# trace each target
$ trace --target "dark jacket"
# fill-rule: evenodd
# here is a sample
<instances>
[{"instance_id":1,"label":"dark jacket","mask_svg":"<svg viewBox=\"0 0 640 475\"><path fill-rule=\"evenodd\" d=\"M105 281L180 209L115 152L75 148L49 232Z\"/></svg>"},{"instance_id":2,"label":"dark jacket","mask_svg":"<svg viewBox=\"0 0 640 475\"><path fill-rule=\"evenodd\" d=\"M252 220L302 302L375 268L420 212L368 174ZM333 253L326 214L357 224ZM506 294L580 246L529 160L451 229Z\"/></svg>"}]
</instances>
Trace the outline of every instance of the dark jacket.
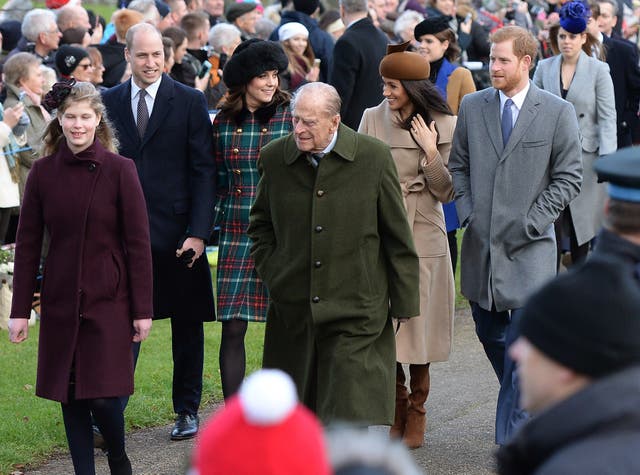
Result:
<instances>
[{"instance_id":1,"label":"dark jacket","mask_svg":"<svg viewBox=\"0 0 640 475\"><path fill-rule=\"evenodd\" d=\"M344 124L354 129L358 129L364 110L377 105L383 100L382 89L382 82L379 72L379 65L386 52L388 40L385 34L375 27L369 18L364 18L351 25L338 40L335 45L334 54L334 64L329 81L337 90L342 100L341 115Z\"/></svg>"},{"instance_id":2,"label":"dark jacket","mask_svg":"<svg viewBox=\"0 0 640 475\"><path fill-rule=\"evenodd\" d=\"M640 367L636 366L596 381L572 396L547 410L527 423L511 442L497 452L498 474L503 475L529 475L635 474L640 472Z\"/></svg>"},{"instance_id":3,"label":"dark jacket","mask_svg":"<svg viewBox=\"0 0 640 475\"><path fill-rule=\"evenodd\" d=\"M29 317L39 263L42 240L45 228L50 238L48 255L44 265L41 298L42 306L36 390L38 396L62 402L68 401L70 375L75 367L75 395L77 399L123 396L133 393L132 319L152 316L152 276L148 224L144 198L133 162L105 150L97 141L90 147L76 156L71 152L63 139L57 152L34 162L27 183L17 236L12 318Z\"/></svg>"},{"instance_id":4,"label":"dark jacket","mask_svg":"<svg viewBox=\"0 0 640 475\"><path fill-rule=\"evenodd\" d=\"M253 241L251 252L258 273L267 286L270 296L265 337L263 366L283 369L294 379L302 401L316 412L323 422L341 420L372 424L389 424L393 421L395 382L395 342L391 317L413 317L419 313L418 261L407 219L396 169L388 147L378 140L355 132L340 124L335 148L322 159L316 172L297 148L292 134L272 142L261 149L259 165L263 172L251 212L248 233Z\"/></svg>"},{"instance_id":5,"label":"dark jacket","mask_svg":"<svg viewBox=\"0 0 640 475\"><path fill-rule=\"evenodd\" d=\"M136 165L147 203L149 218L151 242L154 260L154 308L157 318L179 315L185 318L214 319L214 307L209 269L205 256L201 257L190 270L176 263L175 252L186 235L208 240L213 228L216 175L212 141L212 129L204 96L201 92L178 83L164 73L157 93L144 137L139 138L131 106L131 80L107 91L102 95L109 117L118 132L121 154L132 158Z\"/></svg>"},{"instance_id":6,"label":"dark jacket","mask_svg":"<svg viewBox=\"0 0 640 475\"><path fill-rule=\"evenodd\" d=\"M317 21L309 16L303 13L295 11L283 11L281 17L280 25L271 34L269 39L273 41L278 41L278 31L280 26L289 22L298 22L303 24L309 32L309 41L313 50L315 57L321 60L319 81L328 82L329 76L332 69L334 43L330 34L320 28Z\"/></svg>"},{"instance_id":7,"label":"dark jacket","mask_svg":"<svg viewBox=\"0 0 640 475\"><path fill-rule=\"evenodd\" d=\"M115 35L104 44L92 45L98 49L102 55L103 63L105 70L103 74L103 86L108 87L112 87L118 85L121 81L126 69L127 64L124 54L125 44L116 42Z\"/></svg>"}]
</instances>

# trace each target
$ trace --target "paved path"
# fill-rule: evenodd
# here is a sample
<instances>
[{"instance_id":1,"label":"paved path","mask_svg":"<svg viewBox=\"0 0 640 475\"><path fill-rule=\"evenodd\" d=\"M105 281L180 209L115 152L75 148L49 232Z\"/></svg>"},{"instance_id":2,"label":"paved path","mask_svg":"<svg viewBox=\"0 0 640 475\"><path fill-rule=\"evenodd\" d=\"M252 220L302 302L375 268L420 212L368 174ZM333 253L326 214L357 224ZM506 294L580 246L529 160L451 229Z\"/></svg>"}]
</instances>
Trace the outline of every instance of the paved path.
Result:
<instances>
[{"instance_id":1,"label":"paved path","mask_svg":"<svg viewBox=\"0 0 640 475\"><path fill-rule=\"evenodd\" d=\"M453 355L449 362L432 365L432 391L427 402L428 427L425 446L411 453L428 475L483 475L493 473L492 453L495 449L493 442L493 430L494 412L498 385L494 374L475 335L469 311L465 310L456 314L455 343ZM168 437L170 426L139 430L127 436L127 447L136 475L185 475L191 442L171 442ZM73 473L69 456L56 457L37 469L26 471L30 475L65 475ZM101 454L96 456L97 474L109 474L105 457ZM373 428L372 430L386 431L386 428Z\"/></svg>"}]
</instances>

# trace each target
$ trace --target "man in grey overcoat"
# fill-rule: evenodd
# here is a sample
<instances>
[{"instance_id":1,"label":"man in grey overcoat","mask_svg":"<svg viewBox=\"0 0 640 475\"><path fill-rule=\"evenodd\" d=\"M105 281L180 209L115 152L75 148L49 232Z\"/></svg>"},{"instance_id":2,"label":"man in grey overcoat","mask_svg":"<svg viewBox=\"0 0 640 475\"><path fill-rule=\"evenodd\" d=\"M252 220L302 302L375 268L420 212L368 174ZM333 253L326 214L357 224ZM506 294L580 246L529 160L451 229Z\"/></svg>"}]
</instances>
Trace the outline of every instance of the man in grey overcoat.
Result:
<instances>
[{"instance_id":1,"label":"man in grey overcoat","mask_svg":"<svg viewBox=\"0 0 640 475\"><path fill-rule=\"evenodd\" d=\"M582 177L580 134L573 107L567 102L538 88L530 82L528 74L537 51L537 42L530 33L519 27L504 27L492 36L490 73L493 87L465 96L461 104L449 162L454 184L457 211L461 224L466 225L461 252L461 287L463 295L469 300L478 336L500 382L496 419L496 443L503 445L527 415L518 406L518 392L514 363L505 350L516 338L517 321L526 298L556 273L556 244L553 224L559 214L579 193Z\"/></svg>"},{"instance_id":2,"label":"man in grey overcoat","mask_svg":"<svg viewBox=\"0 0 640 475\"><path fill-rule=\"evenodd\" d=\"M292 376L302 401L326 423L337 420L375 425L392 424L395 402L395 346L393 316L401 320L419 315L419 273L418 260L406 215L397 173L389 148L379 140L356 132L340 123L340 98L334 87L316 81L300 88L292 101L293 133L270 143L261 149L259 167L262 174L250 216L249 235L253 241L251 251L258 272L270 293L265 336L263 366L283 370Z\"/></svg>"}]
</instances>

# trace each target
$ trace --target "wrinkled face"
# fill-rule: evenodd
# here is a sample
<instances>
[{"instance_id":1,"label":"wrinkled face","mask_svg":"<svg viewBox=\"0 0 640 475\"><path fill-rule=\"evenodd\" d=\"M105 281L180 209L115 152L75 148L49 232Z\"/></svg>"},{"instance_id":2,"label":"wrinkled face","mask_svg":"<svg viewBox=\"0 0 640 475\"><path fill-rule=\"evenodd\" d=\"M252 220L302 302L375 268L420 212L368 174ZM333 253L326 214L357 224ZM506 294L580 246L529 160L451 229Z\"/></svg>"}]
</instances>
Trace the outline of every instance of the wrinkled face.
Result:
<instances>
[{"instance_id":1,"label":"wrinkled face","mask_svg":"<svg viewBox=\"0 0 640 475\"><path fill-rule=\"evenodd\" d=\"M597 19L598 27L601 32L607 36L611 36L612 31L615 26L617 22L617 17L614 13L614 8L612 4L606 3L599 3L600 11L600 15Z\"/></svg>"},{"instance_id":2,"label":"wrinkled face","mask_svg":"<svg viewBox=\"0 0 640 475\"><path fill-rule=\"evenodd\" d=\"M434 35L428 34L420 37L418 52L430 62L430 63L441 59L444 55L449 46L449 41L441 41Z\"/></svg>"},{"instance_id":3,"label":"wrinkled face","mask_svg":"<svg viewBox=\"0 0 640 475\"><path fill-rule=\"evenodd\" d=\"M568 371L563 367L543 354L524 337L519 337L508 350L511 357L516 363L519 382L521 407L529 412L537 413L554 404L558 399L558 390L562 387L563 376Z\"/></svg>"},{"instance_id":4,"label":"wrinkled face","mask_svg":"<svg viewBox=\"0 0 640 475\"><path fill-rule=\"evenodd\" d=\"M94 69L91 61L90 57L85 57L87 58L83 58L73 71L72 75L77 81L90 82L92 78Z\"/></svg>"},{"instance_id":5,"label":"wrinkled face","mask_svg":"<svg viewBox=\"0 0 640 475\"><path fill-rule=\"evenodd\" d=\"M369 8L375 11L377 18L381 20L386 18L387 10L387 5L386 0L369 0Z\"/></svg>"},{"instance_id":6,"label":"wrinkled face","mask_svg":"<svg viewBox=\"0 0 640 475\"><path fill-rule=\"evenodd\" d=\"M237 27L246 32L252 34L256 34L255 26L259 16L256 8L252 11L245 13L236 19L235 23Z\"/></svg>"},{"instance_id":7,"label":"wrinkled face","mask_svg":"<svg viewBox=\"0 0 640 475\"><path fill-rule=\"evenodd\" d=\"M19 86L37 95L43 95L44 77L42 71L39 64L32 64L28 69L28 73L26 77L19 79Z\"/></svg>"},{"instance_id":8,"label":"wrinkled face","mask_svg":"<svg viewBox=\"0 0 640 475\"><path fill-rule=\"evenodd\" d=\"M445 15L451 16L455 16L455 0L436 0L434 4L435 8L441 12Z\"/></svg>"},{"instance_id":9,"label":"wrinkled face","mask_svg":"<svg viewBox=\"0 0 640 475\"><path fill-rule=\"evenodd\" d=\"M308 41L307 37L300 35L296 35L285 41L294 53L299 55L303 55L307 47Z\"/></svg>"},{"instance_id":10,"label":"wrinkled face","mask_svg":"<svg viewBox=\"0 0 640 475\"><path fill-rule=\"evenodd\" d=\"M528 68L532 59L527 55L520 59L513 53L513 41L509 40L498 43L492 43L490 57L490 70L492 86L497 89L502 91L510 98L525 87L529 79L528 72Z\"/></svg>"},{"instance_id":11,"label":"wrinkled face","mask_svg":"<svg viewBox=\"0 0 640 475\"><path fill-rule=\"evenodd\" d=\"M299 96L296 102L292 121L294 128L294 137L297 147L300 151L313 153L322 152L329 144L340 123L340 115L331 116L326 110L324 102L326 98L315 96L311 93L307 92Z\"/></svg>"},{"instance_id":12,"label":"wrinkled face","mask_svg":"<svg viewBox=\"0 0 640 475\"><path fill-rule=\"evenodd\" d=\"M164 66L164 56L162 40L159 34L154 31L141 30L136 32L133 38L131 52L125 47L125 57L130 66L133 79L139 87L145 88L160 79Z\"/></svg>"},{"instance_id":13,"label":"wrinkled face","mask_svg":"<svg viewBox=\"0 0 640 475\"><path fill-rule=\"evenodd\" d=\"M96 129L102 118L95 113L88 100L71 103L58 119L70 150L75 154L79 153L89 147L94 141Z\"/></svg>"},{"instance_id":14,"label":"wrinkled face","mask_svg":"<svg viewBox=\"0 0 640 475\"><path fill-rule=\"evenodd\" d=\"M409 97L407 94L405 89L399 80L382 77L383 81L383 95L386 99L391 110L400 112L403 117L408 116L413 107Z\"/></svg>"},{"instance_id":15,"label":"wrinkled face","mask_svg":"<svg viewBox=\"0 0 640 475\"><path fill-rule=\"evenodd\" d=\"M566 31L561 26L558 31L557 42L558 40L558 46L562 55L566 59L574 59L578 57L581 51L582 46L587 42L587 33L575 34Z\"/></svg>"},{"instance_id":16,"label":"wrinkled face","mask_svg":"<svg viewBox=\"0 0 640 475\"><path fill-rule=\"evenodd\" d=\"M55 23L52 23L46 31L40 34L39 37L42 45L48 49L53 50L57 49L59 47L59 43L62 36L62 34Z\"/></svg>"},{"instance_id":17,"label":"wrinkled face","mask_svg":"<svg viewBox=\"0 0 640 475\"><path fill-rule=\"evenodd\" d=\"M247 84L246 88L245 99L247 107L252 111L269 103L270 103L277 89L279 83L278 70L264 71L261 75L255 77Z\"/></svg>"}]
</instances>

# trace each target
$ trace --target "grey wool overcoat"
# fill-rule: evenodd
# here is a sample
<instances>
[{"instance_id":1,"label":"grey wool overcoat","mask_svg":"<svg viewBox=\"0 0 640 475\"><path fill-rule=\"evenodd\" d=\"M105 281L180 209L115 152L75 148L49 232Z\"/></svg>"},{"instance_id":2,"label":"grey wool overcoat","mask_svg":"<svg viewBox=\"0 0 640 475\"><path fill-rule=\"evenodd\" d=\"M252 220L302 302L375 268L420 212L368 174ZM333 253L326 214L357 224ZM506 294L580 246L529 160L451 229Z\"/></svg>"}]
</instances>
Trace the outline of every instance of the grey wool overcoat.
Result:
<instances>
[{"instance_id":1,"label":"grey wool overcoat","mask_svg":"<svg viewBox=\"0 0 640 475\"><path fill-rule=\"evenodd\" d=\"M494 304L497 311L520 308L531 292L556 274L556 243L553 225L559 214L579 193L582 179L581 143L577 120L571 104L531 84L508 142L504 147L501 132L500 97L497 89L490 88L465 96L462 101L450 152L449 167L453 179L457 210L460 222L466 225L461 251L461 289L464 296L489 311Z\"/></svg>"},{"instance_id":2,"label":"grey wool overcoat","mask_svg":"<svg viewBox=\"0 0 640 475\"><path fill-rule=\"evenodd\" d=\"M293 377L302 401L319 415L323 422L342 420L368 424L391 424L394 412L395 376L395 342L391 317L412 317L419 314L419 278L418 261L406 215L397 173L388 147L378 140L355 132L340 124L336 146L321 161L316 171L296 147L293 135L276 140L261 149L259 166L262 172L250 218L249 234L253 241L252 252L258 272L270 293L265 339L263 366L282 369Z\"/></svg>"}]
</instances>

